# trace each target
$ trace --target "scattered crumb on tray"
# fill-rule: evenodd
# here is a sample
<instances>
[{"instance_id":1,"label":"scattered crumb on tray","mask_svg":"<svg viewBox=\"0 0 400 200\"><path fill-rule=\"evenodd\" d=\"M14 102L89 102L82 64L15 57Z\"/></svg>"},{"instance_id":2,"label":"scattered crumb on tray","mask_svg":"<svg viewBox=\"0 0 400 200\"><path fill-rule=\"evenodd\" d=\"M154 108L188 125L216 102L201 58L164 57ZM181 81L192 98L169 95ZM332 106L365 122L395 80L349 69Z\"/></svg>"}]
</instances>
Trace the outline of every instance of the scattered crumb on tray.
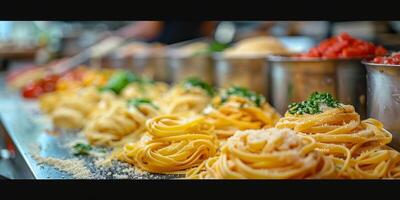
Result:
<instances>
[{"instance_id":1,"label":"scattered crumb on tray","mask_svg":"<svg viewBox=\"0 0 400 200\"><path fill-rule=\"evenodd\" d=\"M61 159L50 157L43 157L41 156L37 153L32 153L32 157L37 161L39 165L46 164L52 166L61 171L71 174L73 178L80 179L91 179L92 175L90 171L85 165L85 164L84 160L76 159L78 158L68 159Z\"/></svg>"}]
</instances>

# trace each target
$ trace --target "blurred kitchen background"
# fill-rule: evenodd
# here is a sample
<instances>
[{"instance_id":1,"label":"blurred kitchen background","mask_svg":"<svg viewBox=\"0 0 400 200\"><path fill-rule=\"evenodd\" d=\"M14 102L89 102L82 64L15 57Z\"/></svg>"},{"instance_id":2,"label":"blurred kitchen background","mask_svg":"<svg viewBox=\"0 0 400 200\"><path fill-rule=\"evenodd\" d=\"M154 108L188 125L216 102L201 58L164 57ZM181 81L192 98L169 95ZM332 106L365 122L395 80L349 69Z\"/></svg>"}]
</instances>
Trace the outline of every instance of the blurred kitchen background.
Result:
<instances>
[{"instance_id":1,"label":"blurred kitchen background","mask_svg":"<svg viewBox=\"0 0 400 200\"><path fill-rule=\"evenodd\" d=\"M28 63L43 64L50 62L55 59L72 56L96 43L107 35L116 34L132 38L136 40L153 41L168 44L200 37L205 37L227 43L257 35L271 35L277 37L293 51L305 51L321 40L341 32L347 32L352 36L378 43L391 50L400 50L400 21L283 21L216 21L204 23L203 27L199 26L200 22L191 22L193 26L188 22L183 23L177 22L164 22L164 30L145 22L133 21L92 21L88 22L82 21L0 21L0 62L1 70L5 70L12 65L19 65ZM196 34L189 34L196 27L203 28Z\"/></svg>"}]
</instances>

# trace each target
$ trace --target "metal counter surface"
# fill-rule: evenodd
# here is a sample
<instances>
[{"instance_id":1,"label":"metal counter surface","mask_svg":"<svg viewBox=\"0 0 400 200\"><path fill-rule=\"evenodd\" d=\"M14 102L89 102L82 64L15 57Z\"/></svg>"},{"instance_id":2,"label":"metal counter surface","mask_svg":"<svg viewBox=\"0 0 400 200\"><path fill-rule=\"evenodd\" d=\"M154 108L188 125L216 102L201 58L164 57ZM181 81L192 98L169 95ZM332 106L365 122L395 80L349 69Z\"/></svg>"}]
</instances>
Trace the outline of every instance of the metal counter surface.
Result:
<instances>
[{"instance_id":1,"label":"metal counter surface","mask_svg":"<svg viewBox=\"0 0 400 200\"><path fill-rule=\"evenodd\" d=\"M40 119L38 118L30 118L33 116L37 116L39 113L28 113L34 109L28 110L34 107L35 103L31 102L25 102L19 98L18 94L5 87L4 76L3 73L0 78L0 116L8 135L12 140L18 152L23 159L15 163L28 168L33 176L29 176L29 172L23 171L25 169L16 170L16 174L8 178L21 178L52 179L71 178L69 174L57 170L49 166L40 165L32 158L30 153L35 144L40 145L42 148L39 153L43 156L63 157L67 156L67 152L58 146L55 137L45 133L45 126L35 119Z\"/></svg>"},{"instance_id":2,"label":"metal counter surface","mask_svg":"<svg viewBox=\"0 0 400 200\"><path fill-rule=\"evenodd\" d=\"M78 134L69 132L62 132L59 134L49 134L47 130L52 130L51 122L39 112L37 101L31 101L20 98L18 93L5 87L4 74L0 74L0 118L3 126L0 126L0 149L6 147L2 147L3 140L9 137L13 144L16 150L16 156L10 159L0 160L0 175L4 176L11 179L74 179L74 175L59 170L50 165L38 163L32 156L34 152L39 153L40 157L50 157L58 159L78 158L72 155L71 149L66 146L66 143L80 138ZM78 157L83 160L93 179L165 179L176 178L176 175L166 175L145 173L143 174L130 174L126 176L119 176L125 173L120 169L131 168L130 165L118 163L107 169L99 169L95 167L93 157Z\"/></svg>"}]
</instances>

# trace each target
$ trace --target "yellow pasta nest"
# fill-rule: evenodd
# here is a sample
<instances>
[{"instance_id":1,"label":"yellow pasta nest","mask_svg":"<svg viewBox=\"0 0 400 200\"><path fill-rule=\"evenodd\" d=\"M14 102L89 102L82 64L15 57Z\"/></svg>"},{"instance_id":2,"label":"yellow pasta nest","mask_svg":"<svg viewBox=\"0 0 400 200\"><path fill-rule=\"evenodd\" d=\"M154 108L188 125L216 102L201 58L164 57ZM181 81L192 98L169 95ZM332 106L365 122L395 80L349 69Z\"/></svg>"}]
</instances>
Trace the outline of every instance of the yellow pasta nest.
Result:
<instances>
[{"instance_id":1,"label":"yellow pasta nest","mask_svg":"<svg viewBox=\"0 0 400 200\"><path fill-rule=\"evenodd\" d=\"M152 100L156 100L160 98L163 94L167 92L169 86L165 83L159 82L153 84L149 84L137 83L135 81L135 83L131 83L125 87L122 91L122 97L125 99L129 99L141 97L139 98L147 98Z\"/></svg>"},{"instance_id":2,"label":"yellow pasta nest","mask_svg":"<svg viewBox=\"0 0 400 200\"><path fill-rule=\"evenodd\" d=\"M95 145L110 146L121 146L128 142L137 141L145 130L145 123L148 118L155 115L156 111L150 106L146 105L142 105L138 108L132 107L128 107L124 101L115 101L109 105L104 105L103 111L92 117L92 118L86 126L83 132L90 143Z\"/></svg>"},{"instance_id":3,"label":"yellow pasta nest","mask_svg":"<svg viewBox=\"0 0 400 200\"><path fill-rule=\"evenodd\" d=\"M297 134L293 131L289 129L283 129L269 128L271 129L259 130L238 131L230 138L229 138L223 147L221 154L208 160L198 167L187 171L186 178L225 179L292 179L315 178L330 178L335 177L336 170L330 157L323 156L322 152L315 151L316 145L316 141L311 137Z\"/></svg>"},{"instance_id":4,"label":"yellow pasta nest","mask_svg":"<svg viewBox=\"0 0 400 200\"><path fill-rule=\"evenodd\" d=\"M49 113L54 125L61 128L74 129L82 128L84 125L88 117L97 104L100 99L100 97L95 88L86 88L72 93L66 93L58 98L55 97L50 94L41 100L41 104L42 108L46 108Z\"/></svg>"},{"instance_id":5,"label":"yellow pasta nest","mask_svg":"<svg viewBox=\"0 0 400 200\"><path fill-rule=\"evenodd\" d=\"M215 131L219 138L226 138L231 136L238 130L257 129L273 127L278 120L279 120L280 116L269 104L265 102L259 108L246 98L238 96L232 96L224 103L221 102L221 98L219 97L214 98L213 102L213 106L205 110L208 121L215 126Z\"/></svg>"},{"instance_id":6,"label":"yellow pasta nest","mask_svg":"<svg viewBox=\"0 0 400 200\"><path fill-rule=\"evenodd\" d=\"M350 105L343 105L337 108L326 108L322 113L314 114L292 115L287 112L284 118L281 118L276 125L277 128L288 128L300 133L309 135L315 139L318 143L318 150L328 155L333 155L337 167L341 169L339 176L345 178L373 178L398 177L399 164L398 160L399 153L393 150L388 150L386 145L392 141L392 135L384 129L382 123L372 118L361 121L359 114L355 112L354 107Z\"/></svg>"},{"instance_id":7,"label":"yellow pasta nest","mask_svg":"<svg viewBox=\"0 0 400 200\"><path fill-rule=\"evenodd\" d=\"M210 103L211 99L207 92L200 88L195 87L188 89L184 88L180 85L176 85L169 91L160 99L159 103L164 110L165 113L188 117L195 115L201 114L204 108Z\"/></svg>"},{"instance_id":8,"label":"yellow pasta nest","mask_svg":"<svg viewBox=\"0 0 400 200\"><path fill-rule=\"evenodd\" d=\"M179 117L170 115L164 115L146 121L147 133L139 142L126 144L123 150L119 156L119 159L132 164L146 171L157 173L184 173L180 171L197 166L207 159L216 155L218 147L218 140L212 131L213 127L205 122L204 117L199 117L191 119L183 119Z\"/></svg>"}]
</instances>

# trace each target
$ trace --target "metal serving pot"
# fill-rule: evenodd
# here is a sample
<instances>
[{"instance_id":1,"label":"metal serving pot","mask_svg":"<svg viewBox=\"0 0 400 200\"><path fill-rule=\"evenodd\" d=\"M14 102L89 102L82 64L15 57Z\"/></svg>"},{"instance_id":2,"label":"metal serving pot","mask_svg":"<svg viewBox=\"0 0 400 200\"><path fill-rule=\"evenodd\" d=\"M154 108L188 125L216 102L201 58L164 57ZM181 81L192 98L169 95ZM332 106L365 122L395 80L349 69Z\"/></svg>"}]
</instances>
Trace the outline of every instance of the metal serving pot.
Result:
<instances>
[{"instance_id":1,"label":"metal serving pot","mask_svg":"<svg viewBox=\"0 0 400 200\"><path fill-rule=\"evenodd\" d=\"M365 60L363 62L367 69L367 85L368 89L367 96L367 110L368 116L376 119L382 122L385 128L393 134L393 140L391 145L397 149L400 149L400 65L396 65L378 64L371 63Z\"/></svg>"},{"instance_id":2,"label":"metal serving pot","mask_svg":"<svg viewBox=\"0 0 400 200\"><path fill-rule=\"evenodd\" d=\"M182 48L187 47L187 45L198 43L204 43L208 44L212 41L206 38L197 38L190 40L181 42L170 45L167 48L167 70L171 77L172 83L177 83L187 78L192 77L198 77L210 84L214 84L214 63L209 52L196 52L196 49L194 52L182 50Z\"/></svg>"},{"instance_id":3,"label":"metal serving pot","mask_svg":"<svg viewBox=\"0 0 400 200\"><path fill-rule=\"evenodd\" d=\"M161 55L155 54L147 53L145 54L135 54L128 58L127 64L129 69L138 74L140 74L157 81L163 81L169 83L171 83L172 79L170 71L167 68L166 63L166 59L165 55Z\"/></svg>"},{"instance_id":4,"label":"metal serving pot","mask_svg":"<svg viewBox=\"0 0 400 200\"><path fill-rule=\"evenodd\" d=\"M163 55L157 55L149 53L144 54L135 54L126 56L122 56L112 53L108 55L97 59L92 59L91 65L101 67L110 68L115 68L126 69L131 71L137 74L142 75L157 81L164 81L170 83L172 79L171 75L169 70L167 70L166 63L166 57Z\"/></svg>"},{"instance_id":5,"label":"metal serving pot","mask_svg":"<svg viewBox=\"0 0 400 200\"><path fill-rule=\"evenodd\" d=\"M220 53L212 55L215 60L215 67L216 85L217 87L226 88L232 86L240 86L248 88L256 92L264 95L268 100L269 88L268 89L269 82L269 69L268 64L266 61L266 57L260 56L248 57L250 56L236 57L227 57Z\"/></svg>"},{"instance_id":6,"label":"metal serving pot","mask_svg":"<svg viewBox=\"0 0 400 200\"><path fill-rule=\"evenodd\" d=\"M170 54L167 59L168 67L167 68L173 83L177 83L187 78L192 77L198 77L210 84L214 84L213 60L211 59L210 55L205 54L203 55L199 55L185 56Z\"/></svg>"},{"instance_id":7,"label":"metal serving pot","mask_svg":"<svg viewBox=\"0 0 400 200\"><path fill-rule=\"evenodd\" d=\"M325 59L315 58L309 59L281 56L270 56L268 59L271 69L271 96L272 104L282 115L286 112L289 104L293 102L299 102L307 99L310 94L315 91L326 92L330 93L341 102L345 104L352 104L363 119L366 115L366 69L362 64L360 59Z\"/></svg>"}]
</instances>

